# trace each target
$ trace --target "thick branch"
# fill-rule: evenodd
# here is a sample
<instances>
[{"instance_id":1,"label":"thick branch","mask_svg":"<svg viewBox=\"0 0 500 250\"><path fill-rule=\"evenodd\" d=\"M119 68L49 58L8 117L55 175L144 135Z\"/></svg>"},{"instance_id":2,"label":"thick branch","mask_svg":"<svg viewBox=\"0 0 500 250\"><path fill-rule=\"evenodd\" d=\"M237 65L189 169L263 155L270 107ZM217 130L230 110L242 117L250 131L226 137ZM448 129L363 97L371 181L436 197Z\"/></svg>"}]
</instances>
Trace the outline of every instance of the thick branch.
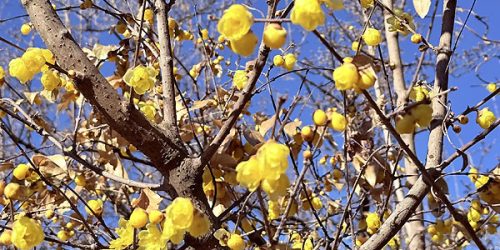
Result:
<instances>
[{"instance_id":1,"label":"thick branch","mask_svg":"<svg viewBox=\"0 0 500 250\"><path fill-rule=\"evenodd\" d=\"M24 0L22 1L33 23L46 45L55 55L58 63L64 71L74 70L76 74L74 81L77 88L102 116L110 127L145 154L162 171L176 167L177 163L186 156L185 151L166 134L155 127L137 110L128 106L128 103L123 101L118 94L97 69L89 60L63 24L47 0Z\"/></svg>"},{"instance_id":2,"label":"thick branch","mask_svg":"<svg viewBox=\"0 0 500 250\"><path fill-rule=\"evenodd\" d=\"M159 65L161 70L161 77L163 89L164 104L163 109L163 125L165 126L165 130L172 132L172 136L178 137L179 134L177 124L175 93L175 77L173 71L174 66L173 63L173 54L170 38L170 34L168 26L168 19L167 19L170 8L165 2L165 0L155 0L156 11L158 34L160 53Z\"/></svg>"}]
</instances>

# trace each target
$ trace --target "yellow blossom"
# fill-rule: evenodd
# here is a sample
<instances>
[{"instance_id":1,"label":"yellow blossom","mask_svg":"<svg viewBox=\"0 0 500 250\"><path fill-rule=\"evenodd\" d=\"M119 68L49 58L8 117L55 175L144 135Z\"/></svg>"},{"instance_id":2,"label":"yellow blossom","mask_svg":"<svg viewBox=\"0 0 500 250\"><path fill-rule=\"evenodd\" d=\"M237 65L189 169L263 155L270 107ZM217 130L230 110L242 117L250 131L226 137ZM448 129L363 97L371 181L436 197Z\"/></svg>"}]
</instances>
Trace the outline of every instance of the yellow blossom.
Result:
<instances>
[{"instance_id":1,"label":"yellow blossom","mask_svg":"<svg viewBox=\"0 0 500 250\"><path fill-rule=\"evenodd\" d=\"M335 82L335 87L339 90L347 90L353 88L355 84L357 84L359 80L360 76L357 68L352 62L352 58L345 58L343 64L335 69L333 73L333 78Z\"/></svg>"},{"instance_id":2,"label":"yellow blossom","mask_svg":"<svg viewBox=\"0 0 500 250\"><path fill-rule=\"evenodd\" d=\"M279 67L284 65L285 62L283 56L279 55L276 55L275 57L274 55L273 62L274 65Z\"/></svg>"},{"instance_id":3,"label":"yellow blossom","mask_svg":"<svg viewBox=\"0 0 500 250\"><path fill-rule=\"evenodd\" d=\"M371 28L367 28L362 37L365 43L370 46L377 46L382 40L381 33L377 29Z\"/></svg>"},{"instance_id":4,"label":"yellow blossom","mask_svg":"<svg viewBox=\"0 0 500 250\"><path fill-rule=\"evenodd\" d=\"M193 221L193 217L194 209L193 205L190 199L181 197L177 197L166 209L166 220L170 221L175 228L184 230L188 229L191 225Z\"/></svg>"},{"instance_id":5,"label":"yellow blossom","mask_svg":"<svg viewBox=\"0 0 500 250\"><path fill-rule=\"evenodd\" d=\"M343 0L319 0L323 3L327 5L327 7L333 10L340 10L344 8Z\"/></svg>"},{"instance_id":6,"label":"yellow blossom","mask_svg":"<svg viewBox=\"0 0 500 250\"><path fill-rule=\"evenodd\" d=\"M26 250L31 249L36 246L42 243L45 236L42 228L39 222L31 218L21 215L14 221L12 228L12 233L11 240L14 245L18 248L22 250Z\"/></svg>"},{"instance_id":7,"label":"yellow blossom","mask_svg":"<svg viewBox=\"0 0 500 250\"><path fill-rule=\"evenodd\" d=\"M153 121L155 120L156 110L154 103L152 101L148 101L144 103L144 102L139 103L140 110L148 120Z\"/></svg>"},{"instance_id":8,"label":"yellow blossom","mask_svg":"<svg viewBox=\"0 0 500 250\"><path fill-rule=\"evenodd\" d=\"M285 44L286 40L287 33L285 29L279 24L275 23L270 23L272 24L267 25L265 29L264 28L263 40L265 45L272 49L278 49L280 48Z\"/></svg>"},{"instance_id":9,"label":"yellow blossom","mask_svg":"<svg viewBox=\"0 0 500 250\"><path fill-rule=\"evenodd\" d=\"M343 132L347 126L347 120L344 115L341 114L337 112L332 112L331 117L331 125L334 130L341 132Z\"/></svg>"},{"instance_id":10,"label":"yellow blossom","mask_svg":"<svg viewBox=\"0 0 500 250\"><path fill-rule=\"evenodd\" d=\"M361 6L364 8L368 8L373 6L374 4L374 0L361 0Z\"/></svg>"},{"instance_id":11,"label":"yellow blossom","mask_svg":"<svg viewBox=\"0 0 500 250\"><path fill-rule=\"evenodd\" d=\"M242 185L246 187L251 191L255 191L259 186L261 181L264 174L264 165L253 155L248 161L244 161L239 163L236 168L237 175L236 178L238 182Z\"/></svg>"},{"instance_id":12,"label":"yellow blossom","mask_svg":"<svg viewBox=\"0 0 500 250\"><path fill-rule=\"evenodd\" d=\"M52 91L61 85L61 80L57 72L56 72L52 70L47 70L45 71L44 71L42 76L41 78L41 82L45 90L50 91Z\"/></svg>"},{"instance_id":13,"label":"yellow blossom","mask_svg":"<svg viewBox=\"0 0 500 250\"><path fill-rule=\"evenodd\" d=\"M246 57L250 56L253 52L258 42L258 39L256 35L250 30L250 31L241 37L242 38L230 40L230 47L233 52L239 55Z\"/></svg>"},{"instance_id":14,"label":"yellow blossom","mask_svg":"<svg viewBox=\"0 0 500 250\"><path fill-rule=\"evenodd\" d=\"M24 35L28 35L31 31L31 26L27 23L26 23L22 25L20 30L23 36Z\"/></svg>"},{"instance_id":15,"label":"yellow blossom","mask_svg":"<svg viewBox=\"0 0 500 250\"><path fill-rule=\"evenodd\" d=\"M263 180L261 184L262 188L262 190L266 192L269 196L269 199L272 200L276 201L280 196L284 196L287 194L287 190L290 186L290 182L288 176L285 174L281 174L278 180L266 179Z\"/></svg>"},{"instance_id":16,"label":"yellow blossom","mask_svg":"<svg viewBox=\"0 0 500 250\"><path fill-rule=\"evenodd\" d=\"M217 28L218 30L223 36L232 41L241 39L248 34L253 23L253 15L248 10L245 6L238 4L234 4L229 7L224 13L218 23Z\"/></svg>"},{"instance_id":17,"label":"yellow blossom","mask_svg":"<svg viewBox=\"0 0 500 250\"><path fill-rule=\"evenodd\" d=\"M291 14L291 20L293 24L301 25L305 29L308 31L312 31L316 29L319 25L323 25L325 21L325 15L321 8L319 0L296 0L293 8Z\"/></svg>"},{"instance_id":18,"label":"yellow blossom","mask_svg":"<svg viewBox=\"0 0 500 250\"><path fill-rule=\"evenodd\" d=\"M245 87L248 81L247 72L244 70L236 70L233 77L233 86L237 88L235 89L241 90Z\"/></svg>"},{"instance_id":19,"label":"yellow blossom","mask_svg":"<svg viewBox=\"0 0 500 250\"><path fill-rule=\"evenodd\" d=\"M433 110L431 106L427 104L421 104L411 110L411 114L414 120L419 127L427 127L429 126L432 119L432 114Z\"/></svg>"},{"instance_id":20,"label":"yellow blossom","mask_svg":"<svg viewBox=\"0 0 500 250\"><path fill-rule=\"evenodd\" d=\"M119 223L119 227L115 229L116 232L118 236L118 238L111 241L110 244L109 248L112 249L121 249L119 250L125 249L133 243L134 239L134 229L126 219L120 218Z\"/></svg>"},{"instance_id":21,"label":"yellow blossom","mask_svg":"<svg viewBox=\"0 0 500 250\"><path fill-rule=\"evenodd\" d=\"M140 65L132 69L128 69L123 78L126 84L132 87L136 93L141 95L153 88L156 80L158 73L155 69L151 67L147 67Z\"/></svg>"},{"instance_id":22,"label":"yellow blossom","mask_svg":"<svg viewBox=\"0 0 500 250\"><path fill-rule=\"evenodd\" d=\"M293 69L297 60L295 55L293 54L286 54L284 57L284 68L288 70L289 71Z\"/></svg>"},{"instance_id":23,"label":"yellow blossom","mask_svg":"<svg viewBox=\"0 0 500 250\"><path fill-rule=\"evenodd\" d=\"M146 228L146 230L142 230L138 235L139 242L138 243L139 250L156 250L165 249L166 245L166 240L162 240L162 233L155 224L148 224Z\"/></svg>"},{"instance_id":24,"label":"yellow blossom","mask_svg":"<svg viewBox=\"0 0 500 250\"><path fill-rule=\"evenodd\" d=\"M480 125L481 128L486 129L490 127L496 120L495 114L487 108L484 108L478 112L476 120L476 123Z\"/></svg>"},{"instance_id":25,"label":"yellow blossom","mask_svg":"<svg viewBox=\"0 0 500 250\"><path fill-rule=\"evenodd\" d=\"M193 237L197 237L207 234L210 229L210 222L207 216L196 210L194 214L193 221L188 231Z\"/></svg>"}]
</instances>

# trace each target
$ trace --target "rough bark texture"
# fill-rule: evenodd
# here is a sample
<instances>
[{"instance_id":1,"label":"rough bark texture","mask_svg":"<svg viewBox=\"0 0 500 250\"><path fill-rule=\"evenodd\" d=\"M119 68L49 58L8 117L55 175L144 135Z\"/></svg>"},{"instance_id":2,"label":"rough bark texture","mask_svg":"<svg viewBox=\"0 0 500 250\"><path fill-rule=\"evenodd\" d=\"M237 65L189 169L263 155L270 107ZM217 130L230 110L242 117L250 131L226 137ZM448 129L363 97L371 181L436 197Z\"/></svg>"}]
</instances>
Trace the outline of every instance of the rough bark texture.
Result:
<instances>
[{"instance_id":1,"label":"rough bark texture","mask_svg":"<svg viewBox=\"0 0 500 250\"><path fill-rule=\"evenodd\" d=\"M149 157L161 171L173 168L187 155L179 142L170 139L167 133L154 126L137 110L128 106L128 102L122 100L118 94L86 56L59 18L47 0L24 0L22 1L33 23L46 45L54 54L60 67L66 71L74 70L76 74L74 81L77 88L91 104L104 118L106 123L142 152Z\"/></svg>"},{"instance_id":2,"label":"rough bark texture","mask_svg":"<svg viewBox=\"0 0 500 250\"><path fill-rule=\"evenodd\" d=\"M381 249L401 228L404 223L409 219L413 212L419 205L430 189L430 185L424 182L421 176L415 183L403 201L399 204L391 215L383 224L377 233L371 237L360 249ZM454 24L456 4L456 0L445 0L444 7L441 37L439 46L440 51L437 57L435 82L434 86L434 90L440 92L446 90L448 86L448 74L447 67L450 57L450 49ZM428 144L428 149L426 165L426 169L432 169L437 167L442 161L443 139L443 131L441 127L444 117L446 113L446 109L439 102L446 103L447 98L445 94L438 98L434 98L432 103L433 107L433 120L431 126L431 131ZM432 170L431 173L436 173Z\"/></svg>"},{"instance_id":3,"label":"rough bark texture","mask_svg":"<svg viewBox=\"0 0 500 250\"><path fill-rule=\"evenodd\" d=\"M406 103L405 96L407 91L404 76L403 63L402 65L400 45L397 32L393 32L389 30L389 26L385 21L385 33L387 41L388 51L390 63L395 66L392 68L393 84L397 97L397 107L400 107ZM416 215L412 216L411 221L405 224L405 228L408 241L409 239L408 249L425 249L425 238L423 233L424 229L423 222L422 206L420 205L415 208ZM418 173L418 168L413 164L411 160L406 157L404 159L405 167L407 174L411 175L407 180L410 185L414 185L417 179ZM414 134L406 134L401 136L405 143L408 145L412 152L415 152ZM383 3L387 6L391 8L393 7L393 0L384 0ZM384 19L386 20L392 16L386 9L384 12Z\"/></svg>"}]
</instances>

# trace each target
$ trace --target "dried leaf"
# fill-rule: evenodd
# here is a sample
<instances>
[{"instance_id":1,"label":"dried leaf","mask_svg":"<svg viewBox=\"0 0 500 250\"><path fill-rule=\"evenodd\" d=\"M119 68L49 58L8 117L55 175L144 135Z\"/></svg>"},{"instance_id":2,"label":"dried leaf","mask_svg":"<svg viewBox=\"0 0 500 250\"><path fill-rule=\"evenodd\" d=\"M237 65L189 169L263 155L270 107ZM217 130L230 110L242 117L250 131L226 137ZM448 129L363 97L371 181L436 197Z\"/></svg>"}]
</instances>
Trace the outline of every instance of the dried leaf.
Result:
<instances>
[{"instance_id":1,"label":"dried leaf","mask_svg":"<svg viewBox=\"0 0 500 250\"><path fill-rule=\"evenodd\" d=\"M139 207L144 209L147 211L158 210L162 199L160 196L153 191L147 188L146 189L142 189L139 198L134 202L133 206L135 207Z\"/></svg>"},{"instance_id":2,"label":"dried leaf","mask_svg":"<svg viewBox=\"0 0 500 250\"><path fill-rule=\"evenodd\" d=\"M273 115L272 117L262 122L259 127L259 133L263 136L273 127L276 121L276 115Z\"/></svg>"},{"instance_id":3,"label":"dried leaf","mask_svg":"<svg viewBox=\"0 0 500 250\"><path fill-rule=\"evenodd\" d=\"M258 132L254 130L246 129L245 129L243 134L246 140L253 146L254 146L265 141L262 135Z\"/></svg>"},{"instance_id":4,"label":"dried leaf","mask_svg":"<svg viewBox=\"0 0 500 250\"><path fill-rule=\"evenodd\" d=\"M299 120L295 120L293 121L288 123L283 126L283 129L285 133L292 137L297 134L297 128L301 126L302 122Z\"/></svg>"},{"instance_id":5,"label":"dried leaf","mask_svg":"<svg viewBox=\"0 0 500 250\"><path fill-rule=\"evenodd\" d=\"M31 158L36 167L37 166L42 174L50 176L53 176L59 179L62 179L67 175L68 171L66 161L64 157L65 156L59 155L48 156L40 155L36 155Z\"/></svg>"},{"instance_id":6,"label":"dried leaf","mask_svg":"<svg viewBox=\"0 0 500 250\"><path fill-rule=\"evenodd\" d=\"M216 104L216 101L212 99L206 99L208 100L195 101L190 109L191 111L194 110L205 108L212 106Z\"/></svg>"},{"instance_id":7,"label":"dried leaf","mask_svg":"<svg viewBox=\"0 0 500 250\"><path fill-rule=\"evenodd\" d=\"M413 4L415 9L417 13L422 19L425 18L428 13L430 9L431 4L431 0L413 0Z\"/></svg>"},{"instance_id":8,"label":"dried leaf","mask_svg":"<svg viewBox=\"0 0 500 250\"><path fill-rule=\"evenodd\" d=\"M364 174L364 176L366 180L371 187L375 187L375 186L377 182L377 171L375 166L371 164L369 164L366 168Z\"/></svg>"}]
</instances>

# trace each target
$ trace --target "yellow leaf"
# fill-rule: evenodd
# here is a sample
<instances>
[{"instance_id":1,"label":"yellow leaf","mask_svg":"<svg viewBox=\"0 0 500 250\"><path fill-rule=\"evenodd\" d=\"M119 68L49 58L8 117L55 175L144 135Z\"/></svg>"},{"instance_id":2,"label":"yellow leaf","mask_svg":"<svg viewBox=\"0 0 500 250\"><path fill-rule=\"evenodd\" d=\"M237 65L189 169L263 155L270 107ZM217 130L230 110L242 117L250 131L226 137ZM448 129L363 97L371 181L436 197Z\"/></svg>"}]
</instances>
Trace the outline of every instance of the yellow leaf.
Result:
<instances>
[{"instance_id":1,"label":"yellow leaf","mask_svg":"<svg viewBox=\"0 0 500 250\"><path fill-rule=\"evenodd\" d=\"M431 0L413 0L413 4L415 9L417 13L422 19L425 18L428 13L430 9L431 4Z\"/></svg>"}]
</instances>

